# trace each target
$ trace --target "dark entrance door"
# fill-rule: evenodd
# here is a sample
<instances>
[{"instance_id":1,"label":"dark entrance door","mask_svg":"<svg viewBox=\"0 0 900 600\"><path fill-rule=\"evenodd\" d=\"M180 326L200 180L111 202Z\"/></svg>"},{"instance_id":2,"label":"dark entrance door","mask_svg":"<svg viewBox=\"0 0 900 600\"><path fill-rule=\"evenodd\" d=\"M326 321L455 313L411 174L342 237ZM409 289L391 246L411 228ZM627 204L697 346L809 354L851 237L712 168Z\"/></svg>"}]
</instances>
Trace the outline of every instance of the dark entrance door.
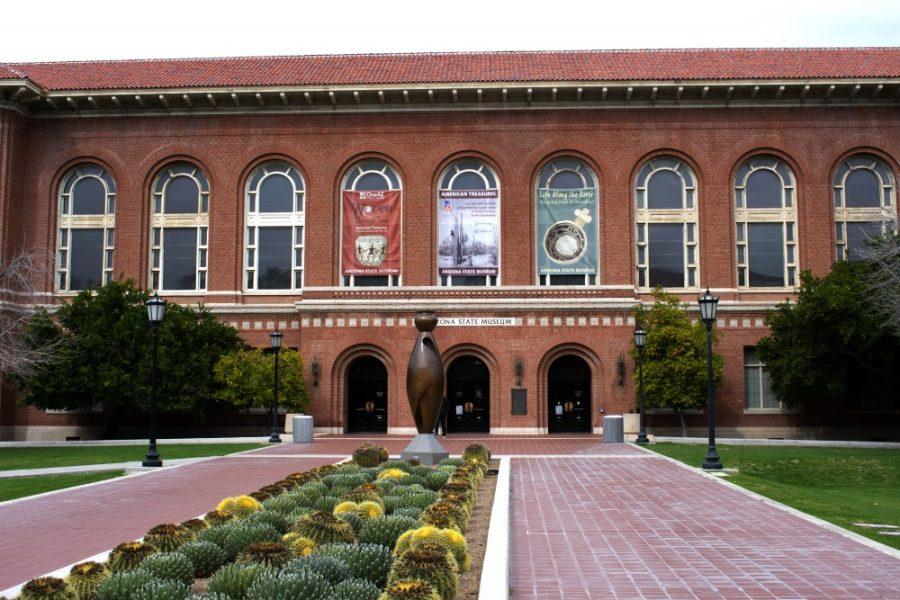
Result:
<instances>
[{"instance_id":1,"label":"dark entrance door","mask_svg":"<svg viewBox=\"0 0 900 600\"><path fill-rule=\"evenodd\" d=\"M591 373L588 364L582 359L573 355L566 355L557 359L551 364L548 374L548 432L553 433L576 432L591 432Z\"/></svg>"},{"instance_id":2,"label":"dark entrance door","mask_svg":"<svg viewBox=\"0 0 900 600\"><path fill-rule=\"evenodd\" d=\"M382 362L373 356L364 356L354 360L349 366L347 386L348 419L347 432L387 433L387 371Z\"/></svg>"},{"instance_id":3,"label":"dark entrance door","mask_svg":"<svg viewBox=\"0 0 900 600\"><path fill-rule=\"evenodd\" d=\"M463 356L453 361L447 371L448 409L448 432L469 432L488 433L490 428L489 410L490 406L490 377L488 368L479 358L472 356Z\"/></svg>"}]
</instances>

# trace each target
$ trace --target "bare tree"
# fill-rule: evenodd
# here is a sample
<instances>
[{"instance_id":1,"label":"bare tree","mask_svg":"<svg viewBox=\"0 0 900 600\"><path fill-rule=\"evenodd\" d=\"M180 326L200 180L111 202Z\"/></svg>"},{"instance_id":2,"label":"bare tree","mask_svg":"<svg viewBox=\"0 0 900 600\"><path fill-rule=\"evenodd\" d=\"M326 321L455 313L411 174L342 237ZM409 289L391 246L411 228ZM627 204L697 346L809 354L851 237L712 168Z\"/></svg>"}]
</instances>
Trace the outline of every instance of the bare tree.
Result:
<instances>
[{"instance_id":1,"label":"bare tree","mask_svg":"<svg viewBox=\"0 0 900 600\"><path fill-rule=\"evenodd\" d=\"M893 328L896 334L900 336L900 235L890 235L871 244L864 257L874 265L869 280L872 289L878 298L881 308L889 325Z\"/></svg>"},{"instance_id":2,"label":"bare tree","mask_svg":"<svg viewBox=\"0 0 900 600\"><path fill-rule=\"evenodd\" d=\"M39 282L45 281L52 266L52 258L48 253L36 250L25 250L5 261L0 261L0 374L24 376L32 373L41 365L53 359L59 342L50 342L36 347L27 341L25 335L30 320L36 307L36 299L35 288Z\"/></svg>"}]
</instances>

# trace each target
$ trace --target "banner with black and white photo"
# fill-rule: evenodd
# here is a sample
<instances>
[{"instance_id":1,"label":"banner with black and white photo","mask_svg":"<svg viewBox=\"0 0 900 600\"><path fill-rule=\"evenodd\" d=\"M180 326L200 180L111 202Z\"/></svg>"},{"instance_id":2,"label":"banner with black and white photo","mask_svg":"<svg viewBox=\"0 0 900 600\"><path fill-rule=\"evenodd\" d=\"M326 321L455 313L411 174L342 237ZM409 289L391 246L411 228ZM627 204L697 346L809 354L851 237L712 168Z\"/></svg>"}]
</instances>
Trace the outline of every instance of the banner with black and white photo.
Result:
<instances>
[{"instance_id":1,"label":"banner with black and white photo","mask_svg":"<svg viewBox=\"0 0 900 600\"><path fill-rule=\"evenodd\" d=\"M499 192L496 188L485 190L441 190L439 194L438 263L440 275L476 276L481 275L497 275L499 268Z\"/></svg>"},{"instance_id":2,"label":"banner with black and white photo","mask_svg":"<svg viewBox=\"0 0 900 600\"><path fill-rule=\"evenodd\" d=\"M538 271L539 275L578 274L596 274L598 253L597 224L594 220L597 213L597 197L596 190L591 188L573 189L557 189L539 188L537 192L537 239Z\"/></svg>"}]
</instances>

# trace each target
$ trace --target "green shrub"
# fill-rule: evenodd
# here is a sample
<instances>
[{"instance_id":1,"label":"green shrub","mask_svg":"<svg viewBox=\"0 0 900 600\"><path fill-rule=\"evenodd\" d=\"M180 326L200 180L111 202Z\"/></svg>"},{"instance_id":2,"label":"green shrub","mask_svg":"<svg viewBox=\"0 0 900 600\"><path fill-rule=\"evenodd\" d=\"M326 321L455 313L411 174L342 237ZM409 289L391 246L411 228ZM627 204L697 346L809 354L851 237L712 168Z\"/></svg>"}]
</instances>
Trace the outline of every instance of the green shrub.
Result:
<instances>
[{"instance_id":1,"label":"green shrub","mask_svg":"<svg viewBox=\"0 0 900 600\"><path fill-rule=\"evenodd\" d=\"M411 518L415 520L419 519L422 513L422 509L414 507L403 507L395 510L391 515L398 516L402 516Z\"/></svg>"},{"instance_id":2,"label":"green shrub","mask_svg":"<svg viewBox=\"0 0 900 600\"><path fill-rule=\"evenodd\" d=\"M400 484L392 491L392 495L413 495L428 492L424 485L416 483L412 483L410 484Z\"/></svg>"},{"instance_id":3,"label":"green shrub","mask_svg":"<svg viewBox=\"0 0 900 600\"><path fill-rule=\"evenodd\" d=\"M346 563L349 568L353 577L367 579L379 586L383 586L390 570L393 559L390 548L376 544L363 543L358 545L346 544L329 544L320 546L314 551L314 555L332 556Z\"/></svg>"},{"instance_id":4,"label":"green shrub","mask_svg":"<svg viewBox=\"0 0 900 600\"><path fill-rule=\"evenodd\" d=\"M358 578L349 578L335 585L333 589L338 600L378 600L381 594L381 589L369 580Z\"/></svg>"},{"instance_id":5,"label":"green shrub","mask_svg":"<svg viewBox=\"0 0 900 600\"><path fill-rule=\"evenodd\" d=\"M114 573L98 586L95 596L95 600L130 600L139 589L146 584L155 581L159 581L146 571L139 569L135 570Z\"/></svg>"},{"instance_id":6,"label":"green shrub","mask_svg":"<svg viewBox=\"0 0 900 600\"><path fill-rule=\"evenodd\" d=\"M190 589L188 585L184 583L172 580L165 580L163 581L153 581L143 585L131 596L132 600L186 600L190 593Z\"/></svg>"},{"instance_id":7,"label":"green shrub","mask_svg":"<svg viewBox=\"0 0 900 600\"><path fill-rule=\"evenodd\" d=\"M319 511L331 512L338 503L338 496L325 495L327 496L322 496L315 500L312 507ZM334 491L338 494L348 491L347 489L340 491L336 488Z\"/></svg>"},{"instance_id":8,"label":"green shrub","mask_svg":"<svg viewBox=\"0 0 900 600\"><path fill-rule=\"evenodd\" d=\"M431 584L440 595L442 600L451 600L455 599L458 582L458 567L456 561L448 550L440 545L431 543L427 543L415 547L402 554L394 564L391 573L391 583L414 580L420 580Z\"/></svg>"},{"instance_id":9,"label":"green shrub","mask_svg":"<svg viewBox=\"0 0 900 600\"><path fill-rule=\"evenodd\" d=\"M390 469L400 469L409 473L413 466L407 460L393 459L385 462L381 465L381 470Z\"/></svg>"},{"instance_id":10,"label":"green shrub","mask_svg":"<svg viewBox=\"0 0 900 600\"><path fill-rule=\"evenodd\" d=\"M442 600L439 594L430 583L418 580L400 580L391 582L381 596L379 600Z\"/></svg>"},{"instance_id":11,"label":"green shrub","mask_svg":"<svg viewBox=\"0 0 900 600\"><path fill-rule=\"evenodd\" d=\"M281 534L286 533L290 528L292 521L287 516L274 511L263 510L253 514L244 520L244 524L251 524L260 523L269 525Z\"/></svg>"},{"instance_id":12,"label":"green shrub","mask_svg":"<svg viewBox=\"0 0 900 600\"><path fill-rule=\"evenodd\" d=\"M184 544L177 551L189 560L194 570L195 576L200 577L207 577L225 563L227 557L223 549L214 543L209 541L202 541L198 540Z\"/></svg>"},{"instance_id":13,"label":"green shrub","mask_svg":"<svg viewBox=\"0 0 900 600\"><path fill-rule=\"evenodd\" d=\"M378 544L393 549L397 539L404 532L417 526L417 521L411 518L397 515L389 515L370 520L364 523L357 537L361 543L371 543Z\"/></svg>"},{"instance_id":14,"label":"green shrub","mask_svg":"<svg viewBox=\"0 0 900 600\"><path fill-rule=\"evenodd\" d=\"M376 467L382 462L379 447L366 443L361 446L354 451L352 457L353 463L360 467Z\"/></svg>"},{"instance_id":15,"label":"green shrub","mask_svg":"<svg viewBox=\"0 0 900 600\"><path fill-rule=\"evenodd\" d=\"M294 524L291 530L314 541L318 544L323 544L341 542L353 542L356 538L352 527L348 522L338 518L328 512L319 511L302 516Z\"/></svg>"},{"instance_id":16,"label":"green shrub","mask_svg":"<svg viewBox=\"0 0 900 600\"><path fill-rule=\"evenodd\" d=\"M457 467L463 465L466 461L461 458L454 457L450 457L440 461L437 466L450 466Z\"/></svg>"},{"instance_id":17,"label":"green shrub","mask_svg":"<svg viewBox=\"0 0 900 600\"><path fill-rule=\"evenodd\" d=\"M426 492L415 494L385 496L383 499L386 512L391 513L400 508L414 507L423 510L429 506L437 500L437 494L430 490Z\"/></svg>"},{"instance_id":18,"label":"green shrub","mask_svg":"<svg viewBox=\"0 0 900 600\"><path fill-rule=\"evenodd\" d=\"M271 498L263 502L264 512L273 512L285 515L289 514L300 506L298 495L293 493L287 493Z\"/></svg>"},{"instance_id":19,"label":"green shrub","mask_svg":"<svg viewBox=\"0 0 900 600\"><path fill-rule=\"evenodd\" d=\"M116 546L110 554L106 564L108 570L113 573L118 572L132 570L137 568L143 559L157 551L154 547L139 541L125 542Z\"/></svg>"},{"instance_id":20,"label":"green shrub","mask_svg":"<svg viewBox=\"0 0 900 600\"><path fill-rule=\"evenodd\" d=\"M154 578L162 580L173 580L188 584L192 583L195 575L192 563L185 555L177 552L155 554L148 557L141 563L139 569L150 573Z\"/></svg>"},{"instance_id":21,"label":"green shrub","mask_svg":"<svg viewBox=\"0 0 900 600\"><path fill-rule=\"evenodd\" d=\"M319 555L315 554L307 557L293 560L284 567L284 570L290 572L298 572L302 570L310 570L319 574L323 577L332 585L336 584L351 576L351 572L349 566L342 560L333 556Z\"/></svg>"},{"instance_id":22,"label":"green shrub","mask_svg":"<svg viewBox=\"0 0 900 600\"><path fill-rule=\"evenodd\" d=\"M274 528L268 525L256 523L258 524L239 524L233 527L225 539L223 548L229 560L233 560L246 548L252 544L263 542L274 542L279 540L280 536Z\"/></svg>"},{"instance_id":23,"label":"green shrub","mask_svg":"<svg viewBox=\"0 0 900 600\"><path fill-rule=\"evenodd\" d=\"M233 529L238 526L237 522L233 522L212 526L207 528L197 534L196 541L210 542L220 547L224 547L225 541Z\"/></svg>"},{"instance_id":24,"label":"green shrub","mask_svg":"<svg viewBox=\"0 0 900 600\"><path fill-rule=\"evenodd\" d=\"M108 575L108 572L102 563L91 561L76 564L72 567L69 574L66 579L66 583L73 592L76 600L91 600L97 588Z\"/></svg>"},{"instance_id":25,"label":"green shrub","mask_svg":"<svg viewBox=\"0 0 900 600\"><path fill-rule=\"evenodd\" d=\"M170 552L177 549L180 545L194 539L194 533L188 528L178 524L168 523L157 525L150 529L144 537L143 542L154 547L161 552Z\"/></svg>"},{"instance_id":26,"label":"green shrub","mask_svg":"<svg viewBox=\"0 0 900 600\"><path fill-rule=\"evenodd\" d=\"M450 474L444 471L438 470L432 470L425 478L425 487L431 490L438 491L446 483L450 476Z\"/></svg>"},{"instance_id":27,"label":"green shrub","mask_svg":"<svg viewBox=\"0 0 900 600\"><path fill-rule=\"evenodd\" d=\"M29 600L48 599L53 600L75 600L75 594L69 587L64 580L53 577L41 577L31 580L24 585L19 596L20 599Z\"/></svg>"},{"instance_id":28,"label":"green shrub","mask_svg":"<svg viewBox=\"0 0 900 600\"><path fill-rule=\"evenodd\" d=\"M359 532L364 524L367 520L355 512L345 512L334 515L350 524L356 536L358 536Z\"/></svg>"},{"instance_id":29,"label":"green shrub","mask_svg":"<svg viewBox=\"0 0 900 600\"><path fill-rule=\"evenodd\" d=\"M232 563L224 566L217 570L208 580L208 592L224 594L233 599L240 599L245 598L249 587L260 577L267 574L274 574L276 571L270 567L259 563Z\"/></svg>"},{"instance_id":30,"label":"green shrub","mask_svg":"<svg viewBox=\"0 0 900 600\"><path fill-rule=\"evenodd\" d=\"M331 587L322 576L310 571L300 571L302 572L272 573L261 576L249 587L246 596L247 600L334 600Z\"/></svg>"},{"instance_id":31,"label":"green shrub","mask_svg":"<svg viewBox=\"0 0 900 600\"><path fill-rule=\"evenodd\" d=\"M242 563L260 563L275 567L279 567L290 561L293 557L291 550L284 544L280 542L261 542L251 544L244 549L237 557L237 562Z\"/></svg>"},{"instance_id":32,"label":"green shrub","mask_svg":"<svg viewBox=\"0 0 900 600\"><path fill-rule=\"evenodd\" d=\"M478 461L487 464L490 459L490 451L484 444L476 443L465 448L461 457L464 462L472 461Z\"/></svg>"}]
</instances>

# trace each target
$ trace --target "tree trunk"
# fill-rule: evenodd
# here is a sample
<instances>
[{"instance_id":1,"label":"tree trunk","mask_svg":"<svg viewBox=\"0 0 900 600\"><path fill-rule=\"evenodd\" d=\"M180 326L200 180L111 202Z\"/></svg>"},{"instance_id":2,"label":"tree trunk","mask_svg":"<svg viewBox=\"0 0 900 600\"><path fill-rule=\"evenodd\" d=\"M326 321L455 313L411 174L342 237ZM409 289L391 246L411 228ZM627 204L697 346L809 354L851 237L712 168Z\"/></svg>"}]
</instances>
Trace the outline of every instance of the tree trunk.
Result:
<instances>
[{"instance_id":1,"label":"tree trunk","mask_svg":"<svg viewBox=\"0 0 900 600\"><path fill-rule=\"evenodd\" d=\"M115 436L119 429L124 416L125 408L123 404L117 404L113 412L113 416L107 424L106 428L102 434L102 439L110 439Z\"/></svg>"},{"instance_id":2,"label":"tree trunk","mask_svg":"<svg viewBox=\"0 0 900 600\"><path fill-rule=\"evenodd\" d=\"M685 415L684 411L679 409L677 412L679 416L682 432L682 437L687 437L687 429Z\"/></svg>"}]
</instances>

